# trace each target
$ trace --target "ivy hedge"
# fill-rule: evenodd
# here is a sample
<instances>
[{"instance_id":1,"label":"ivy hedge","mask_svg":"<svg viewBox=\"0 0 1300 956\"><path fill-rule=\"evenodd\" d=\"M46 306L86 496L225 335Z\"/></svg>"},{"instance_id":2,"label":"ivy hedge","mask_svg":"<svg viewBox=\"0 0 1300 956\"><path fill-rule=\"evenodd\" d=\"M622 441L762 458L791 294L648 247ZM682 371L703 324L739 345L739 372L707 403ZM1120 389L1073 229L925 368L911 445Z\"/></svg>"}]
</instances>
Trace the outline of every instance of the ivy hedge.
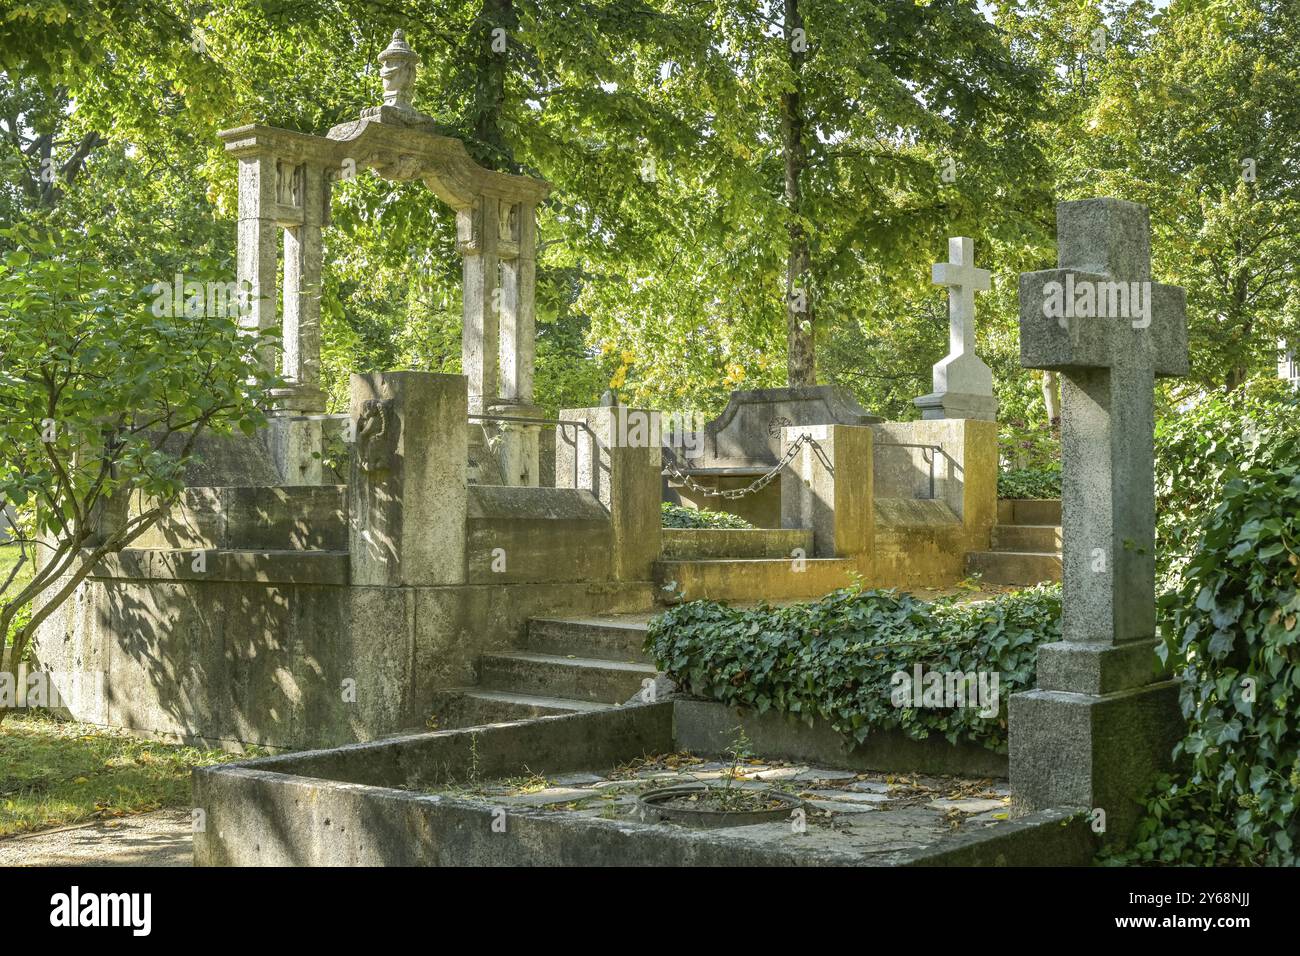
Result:
<instances>
[{"instance_id":1,"label":"ivy hedge","mask_svg":"<svg viewBox=\"0 0 1300 956\"><path fill-rule=\"evenodd\" d=\"M1191 412L1163 422L1158 430L1157 488L1162 582L1168 587L1159 600L1162 643L1157 650L1181 679L1180 698L1188 733L1175 749L1176 771L1156 784L1132 846L1112 856L1112 862L1199 865L1300 864L1300 632L1300 402L1266 382L1229 396L1210 399Z\"/></svg>"},{"instance_id":2,"label":"ivy hedge","mask_svg":"<svg viewBox=\"0 0 1300 956\"><path fill-rule=\"evenodd\" d=\"M663 527L677 529L734 529L738 530L753 529L753 525L740 517L724 512L688 508L665 502L661 505Z\"/></svg>"},{"instance_id":3,"label":"ivy hedge","mask_svg":"<svg viewBox=\"0 0 1300 956\"><path fill-rule=\"evenodd\" d=\"M875 729L896 728L917 739L940 733L951 742L972 741L1000 753L1006 753L1007 700L1012 693L1033 686L1037 645L1060 638L1060 586L1045 585L978 603L959 604L950 599L928 602L894 590L841 589L815 602L741 609L703 600L676 605L651 621L646 647L661 668L688 693L765 713L770 710L797 715L808 722L821 717L837 730L860 741ZM894 707L895 673L913 674L917 663L927 672L998 674L997 716L981 716L979 707Z\"/></svg>"},{"instance_id":4,"label":"ivy hedge","mask_svg":"<svg viewBox=\"0 0 1300 956\"><path fill-rule=\"evenodd\" d=\"M1061 497L1061 469L1059 465L1045 467L1016 469L1008 472L1000 472L998 476L998 497L1002 499L1053 499Z\"/></svg>"}]
</instances>

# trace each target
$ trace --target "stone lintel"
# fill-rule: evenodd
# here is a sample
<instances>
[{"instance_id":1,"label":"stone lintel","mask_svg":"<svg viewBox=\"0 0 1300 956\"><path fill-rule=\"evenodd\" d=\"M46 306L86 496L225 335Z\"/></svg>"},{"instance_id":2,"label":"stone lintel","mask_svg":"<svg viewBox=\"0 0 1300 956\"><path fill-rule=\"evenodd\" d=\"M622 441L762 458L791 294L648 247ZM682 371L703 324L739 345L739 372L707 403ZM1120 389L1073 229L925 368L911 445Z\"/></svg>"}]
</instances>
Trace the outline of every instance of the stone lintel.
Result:
<instances>
[{"instance_id":1,"label":"stone lintel","mask_svg":"<svg viewBox=\"0 0 1300 956\"><path fill-rule=\"evenodd\" d=\"M318 387L303 385L294 385L287 387L270 390L275 407L268 413L272 418L284 413L300 412L321 413L325 407L326 396L323 390Z\"/></svg>"}]
</instances>

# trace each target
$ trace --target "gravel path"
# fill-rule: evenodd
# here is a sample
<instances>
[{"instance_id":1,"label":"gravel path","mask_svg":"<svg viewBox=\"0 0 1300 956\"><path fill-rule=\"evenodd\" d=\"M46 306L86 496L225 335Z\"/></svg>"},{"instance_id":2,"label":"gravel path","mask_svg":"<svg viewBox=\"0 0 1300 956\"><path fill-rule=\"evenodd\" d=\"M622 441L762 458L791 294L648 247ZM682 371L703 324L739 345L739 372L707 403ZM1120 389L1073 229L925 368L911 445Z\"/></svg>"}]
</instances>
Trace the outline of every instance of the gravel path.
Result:
<instances>
[{"instance_id":1,"label":"gravel path","mask_svg":"<svg viewBox=\"0 0 1300 956\"><path fill-rule=\"evenodd\" d=\"M192 865L191 813L187 810L161 810L153 812L9 838L0 839L0 866L147 866L170 867Z\"/></svg>"}]
</instances>

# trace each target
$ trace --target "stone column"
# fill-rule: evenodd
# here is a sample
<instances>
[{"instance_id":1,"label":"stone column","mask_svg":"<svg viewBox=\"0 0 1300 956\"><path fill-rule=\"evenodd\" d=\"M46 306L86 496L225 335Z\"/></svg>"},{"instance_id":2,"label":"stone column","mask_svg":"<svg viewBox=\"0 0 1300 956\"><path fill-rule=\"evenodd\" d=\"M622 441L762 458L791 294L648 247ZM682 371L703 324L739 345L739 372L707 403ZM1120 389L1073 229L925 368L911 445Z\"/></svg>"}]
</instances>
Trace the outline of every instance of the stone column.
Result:
<instances>
[{"instance_id":1,"label":"stone column","mask_svg":"<svg viewBox=\"0 0 1300 956\"><path fill-rule=\"evenodd\" d=\"M251 330L265 331L276 328L278 253L279 227L274 214L277 180L275 157L268 153L257 153L239 158L238 191L237 280L241 294L247 294L247 306L242 310L241 325ZM263 364L269 370L274 368L274 350L266 349L261 354Z\"/></svg>"},{"instance_id":2,"label":"stone column","mask_svg":"<svg viewBox=\"0 0 1300 956\"><path fill-rule=\"evenodd\" d=\"M458 212L458 245L463 258L463 305L462 370L468 380L470 412L481 414L499 398L499 313L500 307L498 242L499 238L498 201L492 197L478 196L471 206Z\"/></svg>"},{"instance_id":3,"label":"stone column","mask_svg":"<svg viewBox=\"0 0 1300 956\"><path fill-rule=\"evenodd\" d=\"M463 584L466 575L467 459L467 384L464 376L416 372L386 372L352 376L350 412L355 430L349 496L351 571L353 585L392 586Z\"/></svg>"},{"instance_id":4,"label":"stone column","mask_svg":"<svg viewBox=\"0 0 1300 956\"><path fill-rule=\"evenodd\" d=\"M536 205L522 202L511 204L502 203L502 209L509 209L509 216L503 225L502 234L508 234L516 250L511 258L502 257L502 285L500 326L501 340L501 398L524 405L532 405L535 356L535 279Z\"/></svg>"},{"instance_id":5,"label":"stone column","mask_svg":"<svg viewBox=\"0 0 1300 956\"><path fill-rule=\"evenodd\" d=\"M324 166L307 162L296 175L301 177L302 223L284 227L282 352L281 373L292 384L275 394L277 411L271 422L271 447L285 485L318 485L322 482L323 421L312 417L324 413L325 397L320 387L320 303L322 276L322 229L328 200Z\"/></svg>"},{"instance_id":6,"label":"stone column","mask_svg":"<svg viewBox=\"0 0 1300 956\"><path fill-rule=\"evenodd\" d=\"M303 176L303 223L284 229L284 279L283 350L282 373L295 387L294 407L315 411L323 410L324 397L320 387L320 306L322 275L322 232L326 194L325 169L317 164L307 163Z\"/></svg>"},{"instance_id":7,"label":"stone column","mask_svg":"<svg viewBox=\"0 0 1300 956\"><path fill-rule=\"evenodd\" d=\"M814 557L843 557L871 553L874 546L873 435L870 426L826 425L785 426L782 430L782 457L802 435L808 435L816 442L815 446L805 442L780 478L782 528L812 528L814 535Z\"/></svg>"},{"instance_id":8,"label":"stone column","mask_svg":"<svg viewBox=\"0 0 1300 956\"><path fill-rule=\"evenodd\" d=\"M1154 598L1153 392L1156 375L1186 375L1188 367L1184 290L1150 282L1148 217L1145 207L1108 198L1062 203L1057 210L1059 269L1023 274L1020 279L1022 365L1062 372L1063 544L1063 641L1039 647L1036 690L1012 696L1010 703L1010 772L1017 798L1035 807L1076 806L1089 810L1107 839L1124 839L1138 818L1138 800L1169 758L1183 727L1178 709L1176 685L1157 673Z\"/></svg>"},{"instance_id":9,"label":"stone column","mask_svg":"<svg viewBox=\"0 0 1300 956\"><path fill-rule=\"evenodd\" d=\"M561 410L560 420L585 422L597 439L595 447L588 431L571 427L559 428L556 441L556 487L573 487L576 455L577 487L592 491L610 513L613 561L612 578L622 581L643 581L653 579L653 565L662 550L660 412L617 405Z\"/></svg>"},{"instance_id":10,"label":"stone column","mask_svg":"<svg viewBox=\"0 0 1300 956\"><path fill-rule=\"evenodd\" d=\"M535 352L535 205L502 200L499 205L499 252L501 263L501 280L499 296L500 362L500 402L488 405L486 413L521 418L542 418L543 411L532 404ZM539 450L540 426L501 422L499 458L505 481L510 485L538 486L540 474Z\"/></svg>"}]
</instances>

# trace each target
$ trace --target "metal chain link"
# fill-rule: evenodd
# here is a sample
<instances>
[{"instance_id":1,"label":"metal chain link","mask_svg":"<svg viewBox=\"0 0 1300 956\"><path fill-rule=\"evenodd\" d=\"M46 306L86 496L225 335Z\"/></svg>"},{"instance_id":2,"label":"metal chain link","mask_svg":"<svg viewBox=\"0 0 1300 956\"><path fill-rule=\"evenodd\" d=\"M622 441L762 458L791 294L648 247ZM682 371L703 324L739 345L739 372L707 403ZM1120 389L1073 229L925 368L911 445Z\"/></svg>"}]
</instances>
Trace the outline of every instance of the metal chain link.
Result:
<instances>
[{"instance_id":1,"label":"metal chain link","mask_svg":"<svg viewBox=\"0 0 1300 956\"><path fill-rule=\"evenodd\" d=\"M833 474L833 468L824 450L810 434L805 433L792 443L774 467L744 488L724 490L702 486L689 475L669 463L663 469L663 475L677 480L690 490L705 497L717 497L726 500L735 500L763 489L789 464L802 446L806 443L816 450L820 459L827 469Z\"/></svg>"}]
</instances>

